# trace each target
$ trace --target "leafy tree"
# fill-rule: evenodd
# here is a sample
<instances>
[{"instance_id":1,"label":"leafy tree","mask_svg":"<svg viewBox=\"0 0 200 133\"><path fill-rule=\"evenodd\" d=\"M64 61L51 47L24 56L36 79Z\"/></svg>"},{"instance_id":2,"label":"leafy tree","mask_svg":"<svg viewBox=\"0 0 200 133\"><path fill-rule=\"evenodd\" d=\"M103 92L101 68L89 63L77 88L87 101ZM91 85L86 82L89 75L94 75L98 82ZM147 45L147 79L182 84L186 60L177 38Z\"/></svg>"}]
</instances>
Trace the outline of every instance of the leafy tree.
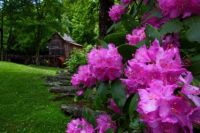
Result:
<instances>
[{"instance_id":1,"label":"leafy tree","mask_svg":"<svg viewBox=\"0 0 200 133\"><path fill-rule=\"evenodd\" d=\"M71 24L70 25L68 32L77 42L82 44L88 42L86 43L90 43L94 42L94 40L98 35L98 1L94 0L78 0L76 1L66 0L65 3L66 12L64 16L68 18L70 22L67 22Z\"/></svg>"}]
</instances>

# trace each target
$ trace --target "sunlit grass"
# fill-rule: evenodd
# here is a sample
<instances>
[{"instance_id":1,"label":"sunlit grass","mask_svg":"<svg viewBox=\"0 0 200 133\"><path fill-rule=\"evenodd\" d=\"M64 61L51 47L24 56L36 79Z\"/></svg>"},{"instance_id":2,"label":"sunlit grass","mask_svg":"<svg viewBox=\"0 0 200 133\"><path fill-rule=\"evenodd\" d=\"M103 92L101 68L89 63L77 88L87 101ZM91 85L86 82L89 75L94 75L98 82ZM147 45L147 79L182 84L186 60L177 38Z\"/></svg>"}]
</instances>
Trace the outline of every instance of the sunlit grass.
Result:
<instances>
[{"instance_id":1,"label":"sunlit grass","mask_svg":"<svg viewBox=\"0 0 200 133\"><path fill-rule=\"evenodd\" d=\"M55 68L28 66L11 63L5 62L0 62L0 132L11 133L63 133L65 130L65 126L69 119L61 112L60 113L59 107L60 103L56 103L52 101L52 95L48 92L48 88L44 85L46 76L55 74L57 69Z\"/></svg>"}]
</instances>

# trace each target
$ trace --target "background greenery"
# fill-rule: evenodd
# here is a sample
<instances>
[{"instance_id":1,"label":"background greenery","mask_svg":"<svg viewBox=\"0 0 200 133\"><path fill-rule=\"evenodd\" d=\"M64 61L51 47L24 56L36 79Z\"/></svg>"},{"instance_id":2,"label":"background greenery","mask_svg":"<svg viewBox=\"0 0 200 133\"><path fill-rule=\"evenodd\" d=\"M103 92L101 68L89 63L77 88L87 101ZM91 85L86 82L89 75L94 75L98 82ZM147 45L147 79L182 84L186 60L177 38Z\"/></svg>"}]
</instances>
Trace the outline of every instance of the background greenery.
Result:
<instances>
[{"instance_id":1,"label":"background greenery","mask_svg":"<svg viewBox=\"0 0 200 133\"><path fill-rule=\"evenodd\" d=\"M0 0L1 4L0 16L3 18L0 22L2 24L3 22L3 42L4 54L15 54L34 55L38 56L41 51L44 55L46 51L48 53L46 46L48 41L53 33L58 32L63 35L65 33L73 37L75 41L81 44L88 43L93 44L98 35L98 0L16 0Z\"/></svg>"}]
</instances>

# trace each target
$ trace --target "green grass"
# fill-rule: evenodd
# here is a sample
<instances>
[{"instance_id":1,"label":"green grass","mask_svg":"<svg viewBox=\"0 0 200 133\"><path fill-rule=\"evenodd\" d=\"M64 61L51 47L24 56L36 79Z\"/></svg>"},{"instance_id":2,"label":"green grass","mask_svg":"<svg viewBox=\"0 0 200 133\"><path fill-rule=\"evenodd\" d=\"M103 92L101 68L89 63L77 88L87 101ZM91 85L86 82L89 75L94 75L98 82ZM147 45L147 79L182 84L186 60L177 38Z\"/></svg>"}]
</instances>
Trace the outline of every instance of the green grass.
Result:
<instances>
[{"instance_id":1,"label":"green grass","mask_svg":"<svg viewBox=\"0 0 200 133\"><path fill-rule=\"evenodd\" d=\"M69 120L69 117L64 116L64 114L59 110L60 103L52 101L53 96L48 92L48 88L44 85L46 76L55 74L57 69L55 68L41 67L20 65L12 63L4 62L0 62L0 133L64 133L66 124Z\"/></svg>"}]
</instances>

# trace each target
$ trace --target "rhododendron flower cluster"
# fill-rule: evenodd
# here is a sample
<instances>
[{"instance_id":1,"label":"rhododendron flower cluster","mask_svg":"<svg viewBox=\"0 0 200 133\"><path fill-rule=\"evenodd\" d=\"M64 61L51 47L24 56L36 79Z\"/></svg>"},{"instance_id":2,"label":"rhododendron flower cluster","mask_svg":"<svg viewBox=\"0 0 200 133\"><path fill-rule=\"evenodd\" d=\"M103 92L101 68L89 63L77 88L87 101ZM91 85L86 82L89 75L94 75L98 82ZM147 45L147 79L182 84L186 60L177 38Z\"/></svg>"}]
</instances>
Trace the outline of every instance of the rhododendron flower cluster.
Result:
<instances>
[{"instance_id":1,"label":"rhododendron flower cluster","mask_svg":"<svg viewBox=\"0 0 200 133\"><path fill-rule=\"evenodd\" d=\"M183 17L183 18L186 17L190 16L192 14L198 14L199 16L200 12L200 1L198 0L180 0L182 1L178 0L158 0L159 6L164 16L166 16L170 18Z\"/></svg>"},{"instance_id":2,"label":"rhododendron flower cluster","mask_svg":"<svg viewBox=\"0 0 200 133\"><path fill-rule=\"evenodd\" d=\"M75 73L72 77L71 81L72 85L78 89L78 90L77 94L80 95L82 95L84 90L84 88L88 87L92 87L95 83L96 85L96 81L97 81L95 77L92 74L90 70L90 69L89 65L82 65L84 66L80 66L76 75Z\"/></svg>"},{"instance_id":3,"label":"rhododendron flower cluster","mask_svg":"<svg viewBox=\"0 0 200 133\"><path fill-rule=\"evenodd\" d=\"M105 133L108 129L112 129L116 130L116 123L113 121L112 120L110 116L106 114L101 114L103 115L99 115L97 119L96 118L97 126L98 133Z\"/></svg>"},{"instance_id":4,"label":"rhododendron flower cluster","mask_svg":"<svg viewBox=\"0 0 200 133\"><path fill-rule=\"evenodd\" d=\"M187 132L192 133L192 125L194 122L199 122L200 118L200 115L196 114L198 111L200 114L200 107L196 107L191 104L188 100L183 97L177 96L174 93L175 90L177 86L176 84L172 85L165 85L162 81L158 80L153 80L150 84L148 88L143 89L139 89L138 91L140 98L140 100L138 104L138 109L137 109L140 114L142 120L148 127L149 132L155 132L162 131L168 133L172 133ZM195 118L192 116L196 116Z\"/></svg>"},{"instance_id":5,"label":"rhododendron flower cluster","mask_svg":"<svg viewBox=\"0 0 200 133\"><path fill-rule=\"evenodd\" d=\"M115 4L117 5L113 5L111 9L110 7L109 15L112 21L116 22L120 20L122 15L124 14L126 10L124 6L119 4Z\"/></svg>"},{"instance_id":6,"label":"rhododendron flower cluster","mask_svg":"<svg viewBox=\"0 0 200 133\"><path fill-rule=\"evenodd\" d=\"M145 45L137 50L134 56L134 58L128 61L128 65L125 71L125 75L128 79L122 79L122 80L127 86L127 90L129 94L135 93L139 89L145 88L149 86L149 85L153 79L157 79L161 80L166 84L173 84L177 82L180 75L182 73L186 71L182 66L178 48L173 48L164 50L159 44L158 40L155 40L152 44L149 49Z\"/></svg>"},{"instance_id":7,"label":"rhododendron flower cluster","mask_svg":"<svg viewBox=\"0 0 200 133\"><path fill-rule=\"evenodd\" d=\"M89 123L83 118L79 119L80 118L76 119L75 119L68 123L66 131L66 133L94 133L95 130L94 130L93 126Z\"/></svg>"},{"instance_id":8,"label":"rhododendron flower cluster","mask_svg":"<svg viewBox=\"0 0 200 133\"><path fill-rule=\"evenodd\" d=\"M127 39L129 44L131 45L135 45L140 42L144 40L145 40L146 36L145 31L145 27L141 27L143 28L138 28L133 30L132 33L133 34L130 34L126 35L126 39Z\"/></svg>"},{"instance_id":9,"label":"rhododendron flower cluster","mask_svg":"<svg viewBox=\"0 0 200 133\"><path fill-rule=\"evenodd\" d=\"M91 71L95 78L96 78L101 81L111 80L115 80L115 79L120 77L121 75L123 63L122 65L122 58L120 54L119 55L117 48L113 45L115 44L109 44L108 47L108 49L104 48L95 49L91 50L91 51L88 55L88 64L90 65Z\"/></svg>"},{"instance_id":10,"label":"rhododendron flower cluster","mask_svg":"<svg viewBox=\"0 0 200 133\"><path fill-rule=\"evenodd\" d=\"M79 67L78 72L72 76L71 82L73 86L77 89L78 89L77 94L78 95L82 95L85 89L89 87L91 87L96 84L97 80L102 81L115 80L115 79L120 77L121 76L123 64L122 63L122 58L114 44L110 44L109 43L108 48L96 48L92 49L90 53L88 55L88 65L84 65Z\"/></svg>"},{"instance_id":11,"label":"rhododendron flower cluster","mask_svg":"<svg viewBox=\"0 0 200 133\"><path fill-rule=\"evenodd\" d=\"M89 123L84 118L78 119L80 118L71 120L71 122L69 122L67 126L66 133L95 133L95 129L98 133L104 133L109 129L111 129L116 130L117 126L116 128L116 123L113 121L112 121L111 117L107 114L102 114L98 116L96 120L97 126L94 130L93 126Z\"/></svg>"}]
</instances>

